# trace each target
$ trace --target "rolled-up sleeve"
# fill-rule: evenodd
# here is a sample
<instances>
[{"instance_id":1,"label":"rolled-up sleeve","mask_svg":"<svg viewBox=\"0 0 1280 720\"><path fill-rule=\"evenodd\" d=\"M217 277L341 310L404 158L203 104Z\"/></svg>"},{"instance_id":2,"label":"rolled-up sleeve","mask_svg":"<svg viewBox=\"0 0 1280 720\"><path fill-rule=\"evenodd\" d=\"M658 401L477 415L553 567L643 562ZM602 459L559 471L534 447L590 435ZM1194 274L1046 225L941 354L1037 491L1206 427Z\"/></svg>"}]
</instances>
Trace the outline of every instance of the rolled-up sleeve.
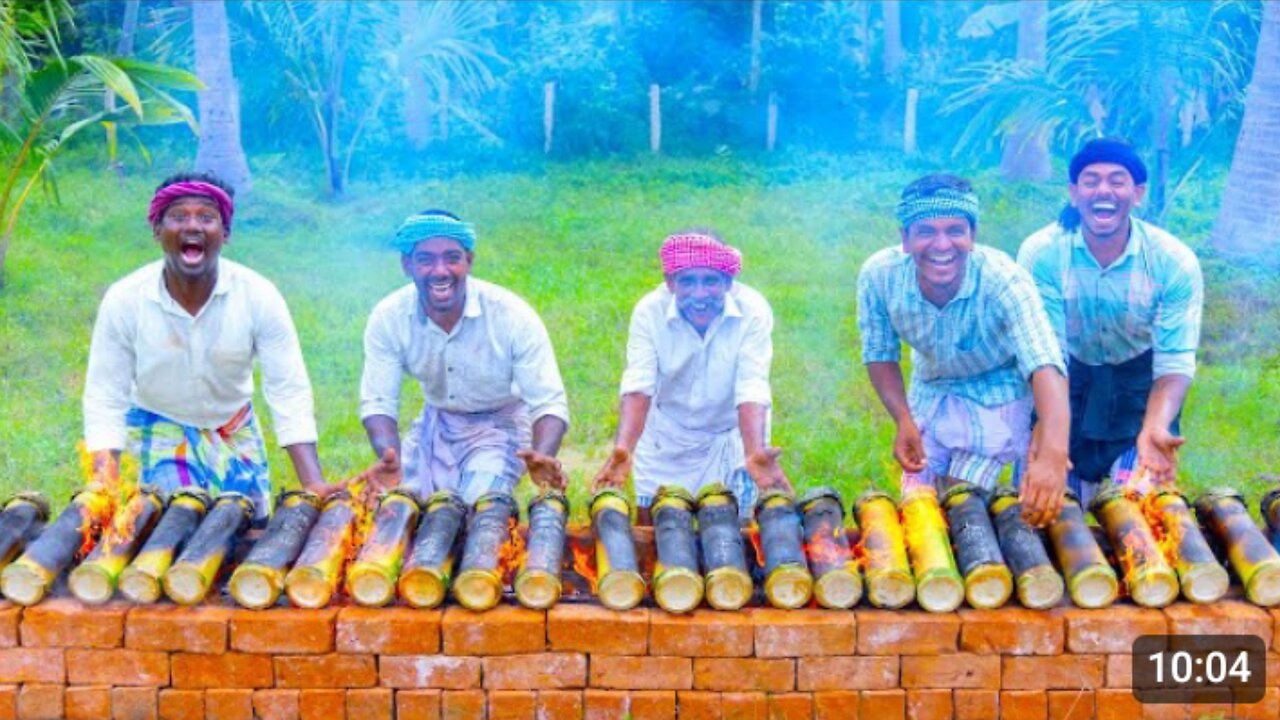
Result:
<instances>
[{"instance_id":1,"label":"rolled-up sleeve","mask_svg":"<svg viewBox=\"0 0 1280 720\"><path fill-rule=\"evenodd\" d=\"M620 384L619 395L635 393L653 397L656 391L658 360L658 352L653 326L654 318L648 303L641 302L632 312L626 349L626 364Z\"/></svg>"},{"instance_id":2,"label":"rolled-up sleeve","mask_svg":"<svg viewBox=\"0 0 1280 720\"><path fill-rule=\"evenodd\" d=\"M857 304L858 326L862 343L862 362L866 364L880 362L899 362L901 358L901 341L892 325L886 301L877 285L877 280L875 270L864 265L858 276Z\"/></svg>"},{"instance_id":3,"label":"rolled-up sleeve","mask_svg":"<svg viewBox=\"0 0 1280 720\"><path fill-rule=\"evenodd\" d=\"M999 293L1000 303L1005 315L1014 345L1019 372L1025 378L1029 378L1037 370L1043 367L1055 367L1065 378L1066 372L1064 357L1052 328L1036 287L1029 274L1021 266L1011 266L1012 272L1004 289Z\"/></svg>"},{"instance_id":4,"label":"rolled-up sleeve","mask_svg":"<svg viewBox=\"0 0 1280 720\"><path fill-rule=\"evenodd\" d=\"M770 372L773 352L772 343L773 316L771 310L766 308L764 313L749 317L737 360L737 370L735 380L735 405L740 406L745 403L754 403L766 406L771 406Z\"/></svg>"},{"instance_id":5,"label":"rolled-up sleeve","mask_svg":"<svg viewBox=\"0 0 1280 720\"><path fill-rule=\"evenodd\" d=\"M519 329L514 335L513 360L513 379L520 392L522 399L529 405L530 417L534 421L546 415L556 416L568 424L570 419L566 393L551 341L545 326L536 313L530 311L520 320Z\"/></svg>"},{"instance_id":6,"label":"rolled-up sleeve","mask_svg":"<svg viewBox=\"0 0 1280 720\"><path fill-rule=\"evenodd\" d=\"M275 287L269 285L258 293L255 308L254 346L261 371L264 395L271 410L277 440L281 448L303 443L315 443L318 437L315 418L313 393L295 327L284 299Z\"/></svg>"},{"instance_id":7,"label":"rolled-up sleeve","mask_svg":"<svg viewBox=\"0 0 1280 720\"><path fill-rule=\"evenodd\" d=\"M1180 374L1193 379L1196 371L1196 351L1199 345L1204 297L1203 278L1198 261L1189 252L1167 283L1157 308L1153 336L1153 376L1157 378L1172 374Z\"/></svg>"},{"instance_id":8,"label":"rolled-up sleeve","mask_svg":"<svg viewBox=\"0 0 1280 720\"><path fill-rule=\"evenodd\" d=\"M363 342L364 350L364 362L360 389L359 412L361 420L377 415L398 419L400 392L403 372L399 342L392 326L393 318L385 305L380 305L373 311L366 325Z\"/></svg>"},{"instance_id":9,"label":"rolled-up sleeve","mask_svg":"<svg viewBox=\"0 0 1280 720\"><path fill-rule=\"evenodd\" d=\"M101 303L92 334L82 404L86 450L90 452L102 450L123 450L127 440L126 414L132 404L130 396L135 374L135 350L124 320L124 299L110 290Z\"/></svg>"}]
</instances>

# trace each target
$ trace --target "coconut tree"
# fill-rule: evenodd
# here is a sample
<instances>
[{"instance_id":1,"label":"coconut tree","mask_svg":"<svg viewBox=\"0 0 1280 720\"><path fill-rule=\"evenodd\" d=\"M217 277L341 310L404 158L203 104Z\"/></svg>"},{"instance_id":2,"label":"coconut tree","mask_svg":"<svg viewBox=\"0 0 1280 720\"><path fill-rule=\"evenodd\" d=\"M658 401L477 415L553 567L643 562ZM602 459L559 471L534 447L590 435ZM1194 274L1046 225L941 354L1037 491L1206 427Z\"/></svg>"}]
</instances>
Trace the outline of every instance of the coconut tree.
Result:
<instances>
[{"instance_id":1,"label":"coconut tree","mask_svg":"<svg viewBox=\"0 0 1280 720\"><path fill-rule=\"evenodd\" d=\"M1008 180L1048 180L1051 172L1047 136L1041 128L1034 125L1023 125L1013 129L1002 148L1001 175ZM1037 68L1044 68L1046 58L1048 0L1024 0L1017 4L1018 20L1017 58Z\"/></svg>"},{"instance_id":2,"label":"coconut tree","mask_svg":"<svg viewBox=\"0 0 1280 720\"><path fill-rule=\"evenodd\" d=\"M251 176L241 142L239 94L232 68L229 33L226 10L223 0L191 2L191 13L196 73L206 88L197 95L201 128L195 165L197 169L211 171L224 179L240 192L251 188Z\"/></svg>"}]
</instances>

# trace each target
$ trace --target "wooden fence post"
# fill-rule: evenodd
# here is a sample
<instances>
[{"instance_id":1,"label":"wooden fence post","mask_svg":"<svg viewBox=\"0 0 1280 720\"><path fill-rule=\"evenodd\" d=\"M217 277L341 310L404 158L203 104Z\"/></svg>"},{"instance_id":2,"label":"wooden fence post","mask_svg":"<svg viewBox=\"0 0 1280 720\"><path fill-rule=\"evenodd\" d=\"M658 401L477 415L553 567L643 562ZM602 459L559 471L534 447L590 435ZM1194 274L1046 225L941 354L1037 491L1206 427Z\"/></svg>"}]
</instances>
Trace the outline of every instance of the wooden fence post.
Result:
<instances>
[{"instance_id":1,"label":"wooden fence post","mask_svg":"<svg viewBox=\"0 0 1280 720\"><path fill-rule=\"evenodd\" d=\"M649 141L651 152L657 154L661 147L662 125L660 88L658 84L650 84L649 89L650 125L650 134Z\"/></svg>"},{"instance_id":2,"label":"wooden fence post","mask_svg":"<svg viewBox=\"0 0 1280 720\"><path fill-rule=\"evenodd\" d=\"M919 96L919 91L916 87L907 90L906 103L906 108L904 122L904 151L906 155L914 155L917 151L917 108Z\"/></svg>"},{"instance_id":3,"label":"wooden fence post","mask_svg":"<svg viewBox=\"0 0 1280 720\"><path fill-rule=\"evenodd\" d=\"M544 112L543 116L544 136L544 153L549 154L551 150L553 137L554 123L554 111L556 84L553 80L544 84Z\"/></svg>"}]
</instances>

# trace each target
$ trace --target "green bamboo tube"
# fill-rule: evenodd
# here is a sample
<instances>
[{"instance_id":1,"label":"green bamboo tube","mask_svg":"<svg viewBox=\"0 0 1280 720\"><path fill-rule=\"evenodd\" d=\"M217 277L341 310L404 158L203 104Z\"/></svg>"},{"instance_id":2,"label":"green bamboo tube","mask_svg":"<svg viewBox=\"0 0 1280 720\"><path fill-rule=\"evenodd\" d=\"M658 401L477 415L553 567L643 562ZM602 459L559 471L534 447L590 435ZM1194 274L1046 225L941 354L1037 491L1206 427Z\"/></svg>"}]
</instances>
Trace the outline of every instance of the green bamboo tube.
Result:
<instances>
[{"instance_id":1,"label":"green bamboo tube","mask_svg":"<svg viewBox=\"0 0 1280 720\"><path fill-rule=\"evenodd\" d=\"M374 518L372 531L356 559L346 572L346 586L348 594L357 604L368 607L384 606L394 598L401 568L421 506L421 500L409 490L395 489L382 496Z\"/></svg>"},{"instance_id":2,"label":"green bamboo tube","mask_svg":"<svg viewBox=\"0 0 1280 720\"><path fill-rule=\"evenodd\" d=\"M1079 607L1089 609L1103 608L1112 604L1118 595L1119 584L1115 573L1109 565L1084 517L1083 511L1075 494L1068 490L1064 492L1063 505L1058 517L1049 527L1048 534L1073 603Z\"/></svg>"},{"instance_id":3,"label":"green bamboo tube","mask_svg":"<svg viewBox=\"0 0 1280 720\"><path fill-rule=\"evenodd\" d=\"M936 491L931 487L918 487L906 492L899 505L908 554L916 581L916 598L921 607L930 612L950 612L958 608L965 598L965 584L959 573L948 538L946 523L939 504Z\"/></svg>"},{"instance_id":4,"label":"green bamboo tube","mask_svg":"<svg viewBox=\"0 0 1280 720\"><path fill-rule=\"evenodd\" d=\"M5 502L0 513L0 572L14 560L30 540L35 538L49 517L50 509L47 499L39 492L22 492L15 495Z\"/></svg>"},{"instance_id":5,"label":"green bamboo tube","mask_svg":"<svg viewBox=\"0 0 1280 720\"><path fill-rule=\"evenodd\" d=\"M861 530L861 545L866 564L865 571L868 600L876 607L891 609L904 607L915 599L915 586L907 553L904 534L897 508L888 494L875 490L867 490L854 501L853 510Z\"/></svg>"},{"instance_id":6,"label":"green bamboo tube","mask_svg":"<svg viewBox=\"0 0 1280 720\"><path fill-rule=\"evenodd\" d=\"M1280 485L1268 491L1261 499L1259 505L1259 510L1268 528L1272 545L1280 552Z\"/></svg>"},{"instance_id":7,"label":"green bamboo tube","mask_svg":"<svg viewBox=\"0 0 1280 720\"><path fill-rule=\"evenodd\" d=\"M462 606L474 611L484 611L496 606L502 597L503 581L500 554L501 548L509 541L518 511L514 500L508 493L490 492L478 498L469 519L459 571L453 587L454 596Z\"/></svg>"},{"instance_id":8,"label":"green bamboo tube","mask_svg":"<svg viewBox=\"0 0 1280 720\"><path fill-rule=\"evenodd\" d=\"M737 500L731 491L720 483L705 485L699 492L697 517L699 547L702 567L705 571L705 597L709 605L718 610L736 610L746 605L754 591L753 582L747 567L746 552L741 530Z\"/></svg>"},{"instance_id":9,"label":"green bamboo tube","mask_svg":"<svg viewBox=\"0 0 1280 720\"><path fill-rule=\"evenodd\" d=\"M95 487L77 492L56 520L45 528L41 535L29 544L23 554L0 572L0 588L6 598L25 606L34 605L44 598L61 572L71 563L86 541L86 533L91 533L94 526L109 519L111 500L105 492Z\"/></svg>"},{"instance_id":10,"label":"green bamboo tube","mask_svg":"<svg viewBox=\"0 0 1280 720\"><path fill-rule=\"evenodd\" d=\"M1154 510L1158 515L1163 531L1162 546L1168 560L1177 573L1184 597L1189 601L1202 604L1214 602L1224 596L1229 589L1230 579L1226 570L1217 560L1193 517L1184 496L1176 490L1161 490L1152 501Z\"/></svg>"},{"instance_id":11,"label":"green bamboo tube","mask_svg":"<svg viewBox=\"0 0 1280 720\"><path fill-rule=\"evenodd\" d=\"M442 603L449 587L459 543L461 527L468 511L461 498L451 491L442 490L427 498L415 538L411 555L402 572L398 585L399 595L408 605L418 608L434 608Z\"/></svg>"},{"instance_id":12,"label":"green bamboo tube","mask_svg":"<svg viewBox=\"0 0 1280 720\"><path fill-rule=\"evenodd\" d=\"M1127 495L1124 487L1114 486L1097 494L1091 504L1091 510L1107 534L1119 562L1129 596L1139 605L1158 608L1165 607L1177 598L1179 590L1177 575L1169 565L1138 502Z\"/></svg>"},{"instance_id":13,"label":"green bamboo tube","mask_svg":"<svg viewBox=\"0 0 1280 720\"><path fill-rule=\"evenodd\" d=\"M237 603L249 609L262 609L275 605L284 590L286 572L297 557L320 513L321 500L318 495L304 490L291 490L283 493L276 505L276 509L263 535L233 573L228 582L228 590Z\"/></svg>"},{"instance_id":14,"label":"green bamboo tube","mask_svg":"<svg viewBox=\"0 0 1280 720\"><path fill-rule=\"evenodd\" d=\"M1256 605L1269 606L1280 604L1280 556L1249 515L1242 496L1233 489L1216 489L1207 491L1198 498L1195 505L1198 518L1225 548L1231 566L1244 585L1247 598Z\"/></svg>"},{"instance_id":15,"label":"green bamboo tube","mask_svg":"<svg viewBox=\"0 0 1280 720\"><path fill-rule=\"evenodd\" d=\"M626 498L617 490L608 488L598 491L592 498L590 510L596 541L597 594L602 604L611 609L622 610L631 609L640 603L644 596L645 584L639 572L639 565L631 530L630 505Z\"/></svg>"},{"instance_id":16,"label":"green bamboo tube","mask_svg":"<svg viewBox=\"0 0 1280 720\"><path fill-rule=\"evenodd\" d=\"M761 495L755 506L755 517L764 558L764 588L766 599L775 607L785 609L797 609L808 603L812 596L814 582L805 558L800 517L796 509L793 495L786 491L771 491Z\"/></svg>"},{"instance_id":17,"label":"green bamboo tube","mask_svg":"<svg viewBox=\"0 0 1280 720\"><path fill-rule=\"evenodd\" d=\"M115 592L120 575L159 519L165 506L157 492L143 487L133 494L122 510L117 511L101 540L85 560L68 577L68 586L73 595L86 604L100 604L106 602Z\"/></svg>"},{"instance_id":18,"label":"green bamboo tube","mask_svg":"<svg viewBox=\"0 0 1280 720\"><path fill-rule=\"evenodd\" d=\"M979 609L993 609L1004 605L1012 594L1014 581L1012 573L1005 563L996 532L988 512L987 505L978 488L970 483L962 482L949 487L942 496L941 503L945 509L950 541L956 557L958 569L964 581L966 600L970 606Z\"/></svg>"},{"instance_id":19,"label":"green bamboo tube","mask_svg":"<svg viewBox=\"0 0 1280 720\"><path fill-rule=\"evenodd\" d=\"M118 582L118 588L122 595L134 602L143 604L156 602L162 594L162 578L171 566L177 554L197 529L212 502L210 496L203 489L192 487L176 491L170 497L165 511L139 552L122 572Z\"/></svg>"},{"instance_id":20,"label":"green bamboo tube","mask_svg":"<svg viewBox=\"0 0 1280 720\"><path fill-rule=\"evenodd\" d=\"M569 508L568 498L561 492L551 488L539 493L530 504L527 550L514 584L514 589L517 599L523 606L533 609L545 609L555 605L562 591L561 573Z\"/></svg>"},{"instance_id":21,"label":"green bamboo tube","mask_svg":"<svg viewBox=\"0 0 1280 720\"><path fill-rule=\"evenodd\" d=\"M315 609L327 606L336 590L349 549L354 545L358 518L354 501L346 491L339 491L327 499L316 523L313 527L296 562L285 578L285 592L292 604L300 608Z\"/></svg>"},{"instance_id":22,"label":"green bamboo tube","mask_svg":"<svg viewBox=\"0 0 1280 720\"><path fill-rule=\"evenodd\" d=\"M802 496L798 508L802 518L805 550L814 580L813 594L819 605L831 609L847 609L856 605L862 594L862 582L845 532L843 500L837 491L828 487L814 487Z\"/></svg>"},{"instance_id":23,"label":"green bamboo tube","mask_svg":"<svg viewBox=\"0 0 1280 720\"><path fill-rule=\"evenodd\" d=\"M990 507L994 519L1002 553L1015 577L1019 602L1025 607L1033 609L1045 609L1059 605L1065 592L1064 581L1053 567L1041 536L1022 518L1022 506L1016 490L1008 487L1000 487L994 492Z\"/></svg>"},{"instance_id":24,"label":"green bamboo tube","mask_svg":"<svg viewBox=\"0 0 1280 720\"><path fill-rule=\"evenodd\" d=\"M161 579L165 594L176 603L183 605L193 605L203 600L210 591L225 560L231 553L240 535L247 529L254 513L254 502L240 493L224 492L219 495L196 531L186 544L178 558Z\"/></svg>"},{"instance_id":25,"label":"green bamboo tube","mask_svg":"<svg viewBox=\"0 0 1280 720\"><path fill-rule=\"evenodd\" d=\"M668 612L675 614L685 613L694 609L701 603L704 593L704 581L699 571L697 537L694 531L694 496L682 487L672 485L661 487L655 496L651 509L655 531L656 560L653 577L653 595L658 605Z\"/></svg>"}]
</instances>

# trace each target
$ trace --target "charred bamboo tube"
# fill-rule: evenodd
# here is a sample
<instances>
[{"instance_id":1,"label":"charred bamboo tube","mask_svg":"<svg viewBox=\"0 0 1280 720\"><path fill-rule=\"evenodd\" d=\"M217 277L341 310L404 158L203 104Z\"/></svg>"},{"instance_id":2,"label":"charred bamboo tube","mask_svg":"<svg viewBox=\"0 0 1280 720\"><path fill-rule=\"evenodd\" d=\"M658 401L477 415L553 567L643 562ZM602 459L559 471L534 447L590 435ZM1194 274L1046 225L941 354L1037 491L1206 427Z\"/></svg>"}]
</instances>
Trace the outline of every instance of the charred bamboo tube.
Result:
<instances>
[{"instance_id":1,"label":"charred bamboo tube","mask_svg":"<svg viewBox=\"0 0 1280 720\"><path fill-rule=\"evenodd\" d=\"M418 608L434 608L442 603L449 585L458 547L461 527L466 516L467 509L460 497L450 491L439 491L427 499L415 537L412 553L401 574L398 586L400 596L410 606Z\"/></svg>"},{"instance_id":2,"label":"charred bamboo tube","mask_svg":"<svg viewBox=\"0 0 1280 720\"><path fill-rule=\"evenodd\" d=\"M1062 508L1057 519L1049 527L1048 534L1073 603L1078 607L1092 609L1107 607L1113 603L1118 593L1118 579L1106 559L1086 521L1078 500L1074 493L1066 490Z\"/></svg>"},{"instance_id":3,"label":"charred bamboo tube","mask_svg":"<svg viewBox=\"0 0 1280 720\"><path fill-rule=\"evenodd\" d=\"M1256 605L1267 606L1280 605L1280 556L1251 518L1240 494L1229 488L1206 491L1196 502L1196 512L1200 521L1224 545L1231 566L1244 584L1247 598Z\"/></svg>"},{"instance_id":4,"label":"charred bamboo tube","mask_svg":"<svg viewBox=\"0 0 1280 720\"><path fill-rule=\"evenodd\" d=\"M211 588L227 556L231 554L238 539L247 528L254 512L254 502L240 493L222 492L174 563L164 575L162 580L166 596L180 605L193 605L203 600Z\"/></svg>"},{"instance_id":5,"label":"charred bamboo tube","mask_svg":"<svg viewBox=\"0 0 1280 720\"><path fill-rule=\"evenodd\" d=\"M58 576L70 564L85 542L86 534L95 523L106 521L111 501L106 492L96 489L85 489L75 494L68 505L53 523L47 526L40 536L30 543L23 554L0 573L0 587L5 597L21 605L32 605L42 600Z\"/></svg>"},{"instance_id":6,"label":"charred bamboo tube","mask_svg":"<svg viewBox=\"0 0 1280 720\"><path fill-rule=\"evenodd\" d=\"M368 607L386 606L395 596L398 578L421 506L419 498L410 491L395 488L382 496L375 514L371 533L353 564L348 569L346 575L347 592L356 603Z\"/></svg>"},{"instance_id":7,"label":"charred bamboo tube","mask_svg":"<svg viewBox=\"0 0 1280 720\"><path fill-rule=\"evenodd\" d=\"M890 497L881 491L869 490L855 500L853 507L861 532L861 542L866 564L865 570L868 600L876 607L891 609L903 608L915 598L915 589L907 554L903 529L897 509Z\"/></svg>"},{"instance_id":8,"label":"charred bamboo tube","mask_svg":"<svg viewBox=\"0 0 1280 720\"><path fill-rule=\"evenodd\" d=\"M6 501L0 514L0 571L12 562L30 540L34 538L49 517L50 509L47 499L39 492L21 492Z\"/></svg>"},{"instance_id":9,"label":"charred bamboo tube","mask_svg":"<svg viewBox=\"0 0 1280 720\"><path fill-rule=\"evenodd\" d=\"M212 502L208 494L200 488L186 488L173 493L159 522L139 552L121 574L119 581L119 590L128 599L137 603L152 603L158 600L162 591L162 578L171 566L177 554L197 529Z\"/></svg>"},{"instance_id":10,"label":"charred bamboo tube","mask_svg":"<svg viewBox=\"0 0 1280 720\"><path fill-rule=\"evenodd\" d=\"M240 606L252 609L263 609L274 605L284 590L286 571L296 559L320 513L321 499L316 494L303 490L293 490L283 493L276 505L276 510L264 534L233 573L228 583L229 592Z\"/></svg>"},{"instance_id":11,"label":"charred bamboo tube","mask_svg":"<svg viewBox=\"0 0 1280 720\"><path fill-rule=\"evenodd\" d=\"M704 593L704 580L699 572L697 539L694 529L694 497L680 486L663 486L656 495L651 509L654 525L656 552L657 557L653 577L653 595L658 605L670 613L683 613L691 611L701 603Z\"/></svg>"},{"instance_id":12,"label":"charred bamboo tube","mask_svg":"<svg viewBox=\"0 0 1280 720\"><path fill-rule=\"evenodd\" d=\"M69 575L68 584L73 595L83 602L90 604L104 603L114 594L121 574L163 513L164 504L157 493L150 489L140 489L129 500L123 509L117 511L101 540L85 560Z\"/></svg>"},{"instance_id":13,"label":"charred bamboo tube","mask_svg":"<svg viewBox=\"0 0 1280 720\"><path fill-rule=\"evenodd\" d=\"M969 483L959 483L947 489L941 500L946 513L950 541L955 554L959 571L964 580L966 600L970 606L979 609L992 609L1005 605L1013 591L1013 575L1005 563L996 532L987 509L987 505L978 488Z\"/></svg>"},{"instance_id":14,"label":"charred bamboo tube","mask_svg":"<svg viewBox=\"0 0 1280 720\"><path fill-rule=\"evenodd\" d=\"M630 518L630 505L626 498L616 490L606 488L596 493L593 497L590 508L596 543L597 594L602 604L611 609L622 610L633 608L644 598L645 584L640 573Z\"/></svg>"},{"instance_id":15,"label":"charred bamboo tube","mask_svg":"<svg viewBox=\"0 0 1280 720\"><path fill-rule=\"evenodd\" d=\"M907 549L916 582L916 598L921 607L930 612L949 612L955 610L965 599L965 586L957 567L948 538L946 523L935 490L931 487L918 487L905 493L900 504Z\"/></svg>"},{"instance_id":16,"label":"charred bamboo tube","mask_svg":"<svg viewBox=\"0 0 1280 720\"><path fill-rule=\"evenodd\" d=\"M765 596L774 607L786 609L797 609L808 603L813 593L813 578L805 559L800 518L791 494L784 491L765 492L756 503L755 514L764 556Z\"/></svg>"},{"instance_id":17,"label":"charred bamboo tube","mask_svg":"<svg viewBox=\"0 0 1280 720\"><path fill-rule=\"evenodd\" d=\"M293 567L285 577L285 591L291 603L302 608L313 609L325 607L336 590L348 549L353 545L358 520L354 501L346 491L340 491L327 499Z\"/></svg>"},{"instance_id":18,"label":"charred bamboo tube","mask_svg":"<svg viewBox=\"0 0 1280 720\"><path fill-rule=\"evenodd\" d=\"M1176 599L1179 591L1177 575L1167 561L1137 500L1126 494L1126 488L1116 486L1100 492L1091 503L1091 510L1107 534L1111 544L1115 549L1128 593L1135 603L1148 607L1165 607Z\"/></svg>"},{"instance_id":19,"label":"charred bamboo tube","mask_svg":"<svg viewBox=\"0 0 1280 720\"><path fill-rule=\"evenodd\" d=\"M502 592L502 573L500 565L500 548L510 537L517 512L515 501L507 493L494 492L479 497L468 520L467 530L459 572L453 590L455 598L465 607L474 611L488 610L499 603Z\"/></svg>"},{"instance_id":20,"label":"charred bamboo tube","mask_svg":"<svg viewBox=\"0 0 1280 720\"><path fill-rule=\"evenodd\" d=\"M746 605L753 591L753 584L747 566L745 546L741 534L737 500L731 491L719 483L706 486L699 493L697 516L701 563L705 571L705 597L710 606L719 610L736 610Z\"/></svg>"},{"instance_id":21,"label":"charred bamboo tube","mask_svg":"<svg viewBox=\"0 0 1280 720\"><path fill-rule=\"evenodd\" d=\"M862 595L862 582L852 555L844 525L844 512L842 498L833 488L818 487L810 490L802 498L799 505L809 566L815 579L813 593L818 603L824 608L845 609L855 606Z\"/></svg>"},{"instance_id":22,"label":"charred bamboo tube","mask_svg":"<svg viewBox=\"0 0 1280 720\"><path fill-rule=\"evenodd\" d=\"M519 602L526 607L534 609L547 609L556 603L562 591L561 570L565 544L567 518L569 509L568 501L564 494L555 490L547 490L540 493L530 504L527 549L522 565L514 582L514 591Z\"/></svg>"},{"instance_id":23,"label":"charred bamboo tube","mask_svg":"<svg viewBox=\"0 0 1280 720\"><path fill-rule=\"evenodd\" d=\"M1268 528L1272 545L1280 552L1280 486L1277 486L1266 493L1262 498L1259 505L1259 510Z\"/></svg>"},{"instance_id":24,"label":"charred bamboo tube","mask_svg":"<svg viewBox=\"0 0 1280 720\"><path fill-rule=\"evenodd\" d=\"M990 507L1002 552L1015 578L1019 602L1025 607L1033 609L1044 609L1055 606L1061 601L1065 591L1063 580L1053 567L1043 541L1039 534L1022 519L1022 507L1015 489L1002 486L995 491Z\"/></svg>"},{"instance_id":25,"label":"charred bamboo tube","mask_svg":"<svg viewBox=\"0 0 1280 720\"><path fill-rule=\"evenodd\" d=\"M1168 561L1177 573L1183 596L1192 602L1207 603L1215 601L1223 597L1229 588L1230 581L1228 573L1215 557L1198 524L1194 519L1184 496L1176 490L1169 489L1158 492L1151 501L1153 509L1158 515L1162 530L1161 543Z\"/></svg>"}]
</instances>

